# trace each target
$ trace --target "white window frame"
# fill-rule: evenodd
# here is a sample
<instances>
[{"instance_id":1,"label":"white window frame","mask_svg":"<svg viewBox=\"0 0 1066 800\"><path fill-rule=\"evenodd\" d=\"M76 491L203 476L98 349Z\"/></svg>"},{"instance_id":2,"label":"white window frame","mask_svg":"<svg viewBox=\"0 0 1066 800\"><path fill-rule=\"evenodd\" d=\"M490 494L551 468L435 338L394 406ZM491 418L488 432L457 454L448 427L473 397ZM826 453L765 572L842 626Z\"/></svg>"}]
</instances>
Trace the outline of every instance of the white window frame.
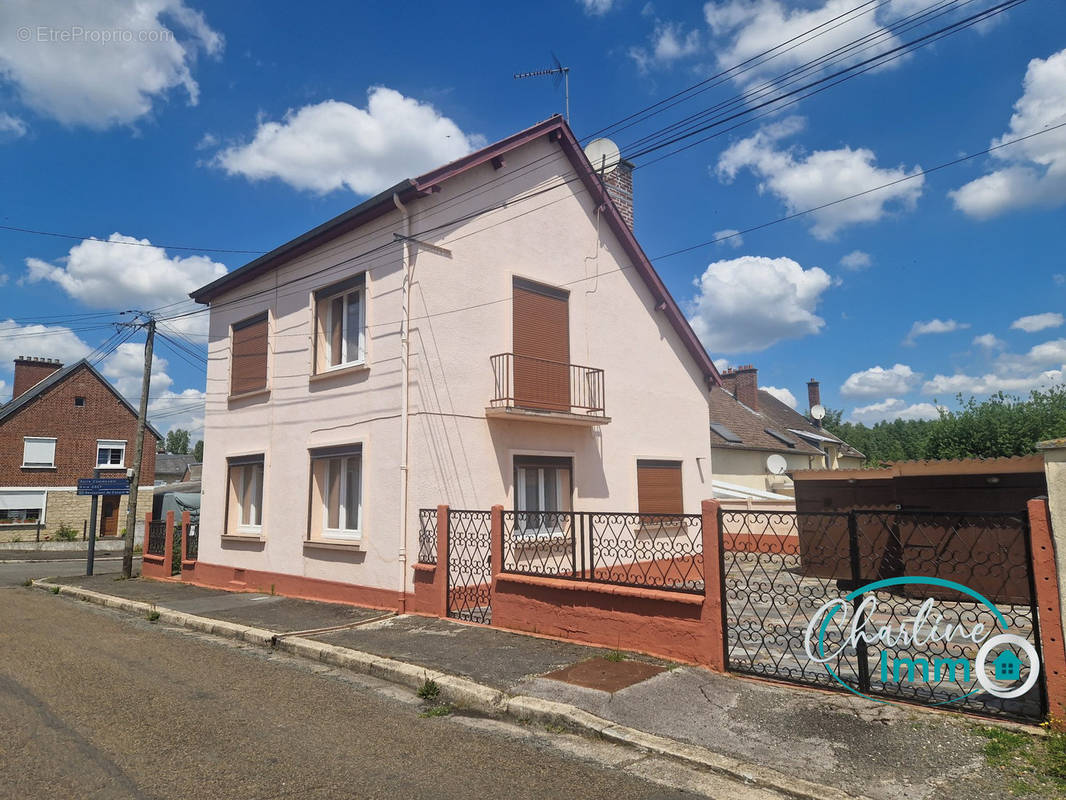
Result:
<instances>
[{"instance_id":1,"label":"white window frame","mask_svg":"<svg viewBox=\"0 0 1066 800\"><path fill-rule=\"evenodd\" d=\"M125 459L127 444L127 440L98 440L96 450L96 468L101 469L110 469L112 470L125 469ZM100 463L100 449L114 450L118 449L122 452L120 463L116 464L106 463Z\"/></svg>"},{"instance_id":2,"label":"white window frame","mask_svg":"<svg viewBox=\"0 0 1066 800\"><path fill-rule=\"evenodd\" d=\"M544 472L546 468L555 470L556 496L559 500L566 496L563 491L562 476L563 467L524 466L520 464L516 469L518 479L516 508L521 513L538 513L546 516L552 514L556 515L569 514L569 511L545 511L545 481ZM528 541L565 538L566 532L558 524L550 526L543 524L536 529L515 527L513 538L519 541ZM531 510L523 507L526 501L527 474L533 471L537 472L538 498L539 510Z\"/></svg>"},{"instance_id":3,"label":"white window frame","mask_svg":"<svg viewBox=\"0 0 1066 800\"><path fill-rule=\"evenodd\" d=\"M31 469L55 469L55 453L57 441L57 437L40 437L28 436L23 438L24 444L24 448L22 468ZM50 442L52 446L52 457L50 463L38 462L26 462L26 445L30 442L41 443L46 442Z\"/></svg>"},{"instance_id":4,"label":"white window frame","mask_svg":"<svg viewBox=\"0 0 1066 800\"><path fill-rule=\"evenodd\" d=\"M347 499L348 483L346 479L347 462L353 459L358 459L358 502L356 508L359 526L363 518L363 462L361 453L325 458L324 483L322 490L322 538L327 539L336 539L350 541L357 541L362 539L362 527L347 528ZM338 500L338 518L339 528L329 528L329 489L334 462L339 462L340 468Z\"/></svg>"},{"instance_id":5,"label":"white window frame","mask_svg":"<svg viewBox=\"0 0 1066 800\"><path fill-rule=\"evenodd\" d=\"M0 496L16 494L25 495L39 495L40 499L40 505L36 506L27 504L18 506L21 509L30 509L35 508L39 509L39 520L22 522L0 522L0 531L7 527L26 526L36 526L38 522L42 525L46 525L46 512L48 495L47 491L26 491L18 490L12 491L8 491L0 491Z\"/></svg>"},{"instance_id":6,"label":"white window frame","mask_svg":"<svg viewBox=\"0 0 1066 800\"><path fill-rule=\"evenodd\" d=\"M326 371L335 370L365 364L366 353L365 348L366 319L365 312L365 287L355 287L328 295L324 299L327 308L324 330L324 342L326 350ZM348 332L350 297L354 294L358 295L359 313L358 352L356 359L349 358ZM331 333L333 329L333 301L339 297L344 298L341 325L341 358L337 364L333 364L332 339Z\"/></svg>"},{"instance_id":7,"label":"white window frame","mask_svg":"<svg viewBox=\"0 0 1066 800\"><path fill-rule=\"evenodd\" d=\"M252 462L236 466L240 469L240 484L237 488L237 532L244 534L259 534L262 530L263 509L265 473L265 462ZM250 517L259 521L254 523L243 523L244 502L245 494L249 488L258 488L258 503L254 494L250 506ZM261 472L263 477L256 486L256 478Z\"/></svg>"}]
</instances>

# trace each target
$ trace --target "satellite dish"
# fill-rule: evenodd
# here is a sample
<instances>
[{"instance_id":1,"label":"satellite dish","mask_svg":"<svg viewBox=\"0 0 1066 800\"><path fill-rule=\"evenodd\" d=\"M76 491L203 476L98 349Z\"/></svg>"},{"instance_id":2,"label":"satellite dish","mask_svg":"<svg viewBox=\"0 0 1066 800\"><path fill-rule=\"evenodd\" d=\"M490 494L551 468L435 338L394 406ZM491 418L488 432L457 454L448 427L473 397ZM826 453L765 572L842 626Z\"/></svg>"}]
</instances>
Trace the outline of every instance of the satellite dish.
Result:
<instances>
[{"instance_id":1,"label":"satellite dish","mask_svg":"<svg viewBox=\"0 0 1066 800\"><path fill-rule=\"evenodd\" d=\"M813 419L818 420L823 419L826 415L826 411L824 407L820 404L816 404L810 408L810 414Z\"/></svg>"},{"instance_id":2,"label":"satellite dish","mask_svg":"<svg viewBox=\"0 0 1066 800\"><path fill-rule=\"evenodd\" d=\"M611 174L617 167L621 159L619 148L614 142L606 138L599 138L592 141L584 149L586 156L596 172L605 175Z\"/></svg>"},{"instance_id":3,"label":"satellite dish","mask_svg":"<svg viewBox=\"0 0 1066 800\"><path fill-rule=\"evenodd\" d=\"M783 474L787 467L787 461L781 454L772 454L766 458L766 465L767 469L771 474L778 475Z\"/></svg>"}]
</instances>

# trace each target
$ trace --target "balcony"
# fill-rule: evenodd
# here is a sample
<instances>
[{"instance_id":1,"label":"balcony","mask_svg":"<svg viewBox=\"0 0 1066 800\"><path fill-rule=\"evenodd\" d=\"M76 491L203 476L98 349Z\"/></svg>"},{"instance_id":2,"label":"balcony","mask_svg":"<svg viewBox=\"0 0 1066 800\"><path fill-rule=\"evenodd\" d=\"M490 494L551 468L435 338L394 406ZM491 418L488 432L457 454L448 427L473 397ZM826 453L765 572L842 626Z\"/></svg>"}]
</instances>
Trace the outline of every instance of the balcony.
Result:
<instances>
[{"instance_id":1,"label":"balcony","mask_svg":"<svg viewBox=\"0 0 1066 800\"><path fill-rule=\"evenodd\" d=\"M603 425L612 421L605 414L603 370L595 368L506 353L491 356L494 380L494 393L486 412L486 417L587 426Z\"/></svg>"}]
</instances>

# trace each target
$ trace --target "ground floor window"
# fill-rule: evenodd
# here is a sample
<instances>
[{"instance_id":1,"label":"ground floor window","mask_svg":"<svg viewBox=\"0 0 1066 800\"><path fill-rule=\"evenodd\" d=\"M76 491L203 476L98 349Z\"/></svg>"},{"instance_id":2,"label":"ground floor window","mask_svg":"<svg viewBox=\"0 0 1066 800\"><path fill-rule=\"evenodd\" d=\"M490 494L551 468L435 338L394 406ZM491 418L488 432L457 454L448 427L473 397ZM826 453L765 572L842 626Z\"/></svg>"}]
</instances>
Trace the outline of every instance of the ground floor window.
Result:
<instances>
[{"instance_id":1,"label":"ground floor window","mask_svg":"<svg viewBox=\"0 0 1066 800\"><path fill-rule=\"evenodd\" d=\"M363 457L361 445L349 445L340 447L322 448L311 451L311 462L312 470L310 539L360 540L362 535L362 487Z\"/></svg>"},{"instance_id":2,"label":"ground floor window","mask_svg":"<svg viewBox=\"0 0 1066 800\"><path fill-rule=\"evenodd\" d=\"M28 492L24 491L8 492L0 492L0 526L9 525L36 524L39 520L43 520L46 498L46 492Z\"/></svg>"},{"instance_id":3,"label":"ground floor window","mask_svg":"<svg viewBox=\"0 0 1066 800\"><path fill-rule=\"evenodd\" d=\"M261 534L262 522L264 472L264 455L257 455L230 459L228 463L229 503L227 518L227 534Z\"/></svg>"},{"instance_id":4,"label":"ground floor window","mask_svg":"<svg viewBox=\"0 0 1066 800\"><path fill-rule=\"evenodd\" d=\"M569 526L567 515L572 509L571 499L572 491L572 463L571 458L523 456L515 456L515 506L517 513L517 529L529 534L550 534L566 530Z\"/></svg>"}]
</instances>

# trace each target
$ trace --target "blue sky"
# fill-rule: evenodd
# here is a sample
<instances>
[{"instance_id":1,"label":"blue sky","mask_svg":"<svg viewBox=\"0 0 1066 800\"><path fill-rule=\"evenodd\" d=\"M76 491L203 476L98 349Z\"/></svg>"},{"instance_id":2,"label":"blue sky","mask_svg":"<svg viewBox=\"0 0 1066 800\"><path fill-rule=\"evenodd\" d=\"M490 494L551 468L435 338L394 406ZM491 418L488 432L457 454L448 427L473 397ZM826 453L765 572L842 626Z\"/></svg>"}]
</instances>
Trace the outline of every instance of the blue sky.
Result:
<instances>
[{"instance_id":1,"label":"blue sky","mask_svg":"<svg viewBox=\"0 0 1066 800\"><path fill-rule=\"evenodd\" d=\"M33 2L15 0L0 7L0 164L4 199L0 225L97 237L92 243L0 230L0 402L10 395L12 358L21 354L77 359L108 339L121 310L177 306L189 289L254 257L194 248L265 251L391 184L562 110L562 96L549 79L512 80L511 73L550 66L552 51L571 69L571 123L580 138L780 43L824 25L797 45L633 128L608 132L629 154L636 139L866 35L877 45L839 68L994 5L993 0L753 0L688 3L574 0L502 8L497 4L312 4L298 9L281 2ZM1032 0L839 86L756 120L653 164L668 148L635 160L636 230L649 257L658 256L880 185L1017 137L1042 132L1024 142L798 219L654 262L717 361L759 366L761 385L787 390L805 407L804 383L820 378L824 402L860 420L931 415L936 401L952 406L956 393L1015 392L1062 381L1066 360L1066 258L1060 239L1066 204L1066 130L1052 127L1066 121L1066 18L1056 0ZM152 411L160 428L201 425L203 318L169 322L170 335L193 345L160 344ZM105 373L131 394L139 382L141 338L133 338L100 363ZM907 32L894 28L935 5L943 15Z\"/></svg>"}]
</instances>

